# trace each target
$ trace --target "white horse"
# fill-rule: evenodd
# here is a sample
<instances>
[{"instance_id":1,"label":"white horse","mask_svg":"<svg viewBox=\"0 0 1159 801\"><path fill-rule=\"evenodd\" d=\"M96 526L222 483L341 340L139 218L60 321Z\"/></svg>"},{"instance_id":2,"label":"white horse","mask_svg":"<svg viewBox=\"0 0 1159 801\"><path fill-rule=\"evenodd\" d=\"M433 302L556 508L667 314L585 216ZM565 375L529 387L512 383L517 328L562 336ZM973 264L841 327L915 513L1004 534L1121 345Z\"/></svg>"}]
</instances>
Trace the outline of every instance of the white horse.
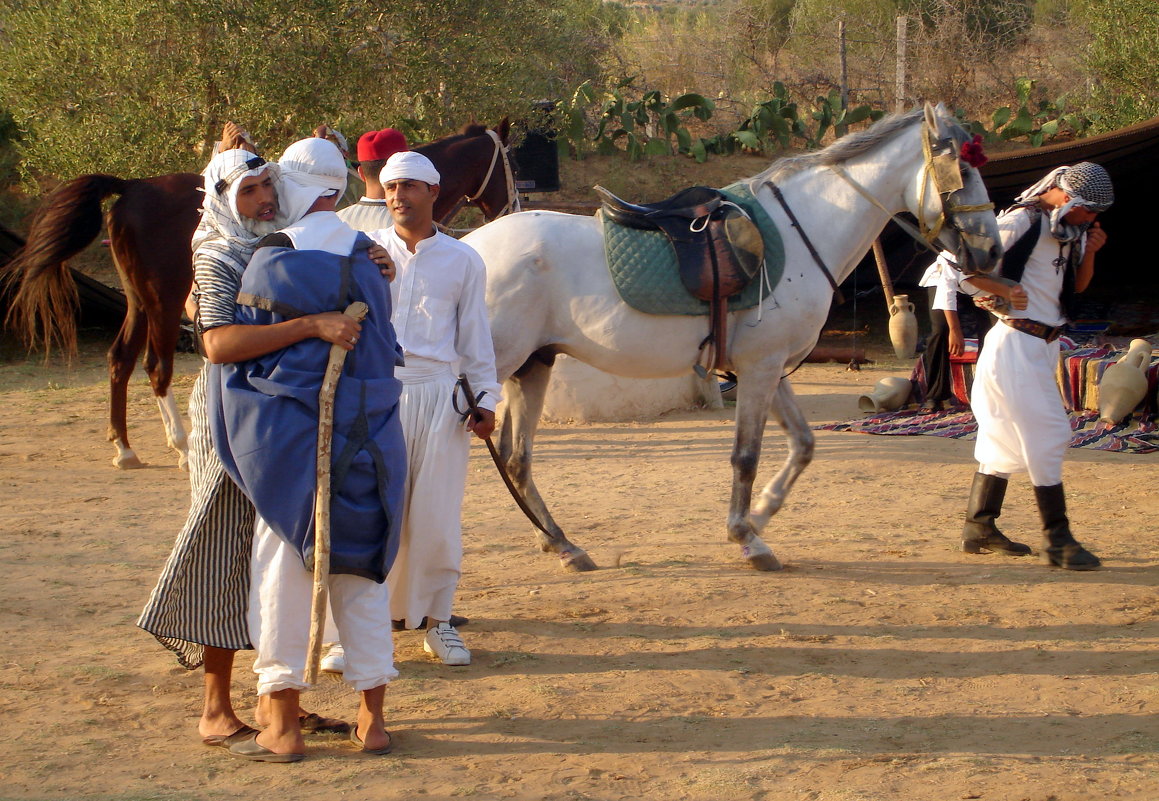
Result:
<instances>
[{"instance_id":1,"label":"white horse","mask_svg":"<svg viewBox=\"0 0 1159 801\"><path fill-rule=\"evenodd\" d=\"M779 160L746 183L780 230L786 248L783 278L759 307L729 314L728 355L738 380L731 503L727 521L728 537L756 570L778 570L781 564L759 535L813 455L813 435L785 377L814 347L829 311L835 283L849 276L893 214L906 210L917 218L929 241L954 253L970 273L991 271L1002 253L993 208L977 170L958 156L968 136L941 105L887 118L816 153ZM621 301L608 271L599 218L535 211L510 215L483 226L464 239L482 255L488 270L487 297L499 373L507 403L498 448L512 480L548 531L538 534L543 551L556 553L567 570L588 570L597 567L583 550L570 542L553 520L531 477L532 446L555 354L564 353L607 372L628 377L665 377L690 372L707 329L704 317L643 314ZM784 464L750 507L764 429L769 414L786 431L789 453ZM785 208L791 208L802 229L794 229ZM773 185L782 191L786 206L775 200Z\"/></svg>"}]
</instances>

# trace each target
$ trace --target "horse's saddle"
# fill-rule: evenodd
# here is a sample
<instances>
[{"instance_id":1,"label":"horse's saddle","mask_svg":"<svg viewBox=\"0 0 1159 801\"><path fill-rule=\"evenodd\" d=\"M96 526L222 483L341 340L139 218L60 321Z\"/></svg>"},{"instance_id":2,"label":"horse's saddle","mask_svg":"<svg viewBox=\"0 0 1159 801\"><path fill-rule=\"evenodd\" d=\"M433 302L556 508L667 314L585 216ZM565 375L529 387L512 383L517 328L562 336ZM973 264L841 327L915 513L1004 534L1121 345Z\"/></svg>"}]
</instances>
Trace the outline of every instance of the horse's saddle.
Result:
<instances>
[{"instance_id":1,"label":"horse's saddle","mask_svg":"<svg viewBox=\"0 0 1159 801\"><path fill-rule=\"evenodd\" d=\"M759 273L765 263L765 245L761 231L745 209L719 190L701 186L684 189L666 200L653 204L635 204L620 199L602 187L596 185L595 189L603 201L602 211L605 221L629 228L661 232L674 251L680 281L691 296L708 304L709 334L701 344L702 354L708 347L710 355L704 366L710 369L728 369L726 344L728 301L742 292Z\"/></svg>"}]
</instances>

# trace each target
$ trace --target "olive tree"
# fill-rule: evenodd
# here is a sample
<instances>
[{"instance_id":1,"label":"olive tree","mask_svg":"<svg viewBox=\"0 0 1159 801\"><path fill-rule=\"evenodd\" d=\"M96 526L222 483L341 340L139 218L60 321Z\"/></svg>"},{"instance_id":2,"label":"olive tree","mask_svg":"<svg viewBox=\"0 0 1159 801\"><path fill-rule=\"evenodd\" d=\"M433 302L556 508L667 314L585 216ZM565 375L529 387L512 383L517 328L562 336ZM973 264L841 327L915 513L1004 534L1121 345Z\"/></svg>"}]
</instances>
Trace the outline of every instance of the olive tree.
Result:
<instances>
[{"instance_id":1,"label":"olive tree","mask_svg":"<svg viewBox=\"0 0 1159 801\"><path fill-rule=\"evenodd\" d=\"M1092 109L1101 114L1100 128L1112 129L1159 115L1159 17L1154 0L1072 0L1070 9L1072 22L1085 28L1091 36L1085 54L1091 88Z\"/></svg>"},{"instance_id":2,"label":"olive tree","mask_svg":"<svg viewBox=\"0 0 1159 801\"><path fill-rule=\"evenodd\" d=\"M276 150L326 121L353 134L390 124L421 140L444 134L473 118L487 122L595 76L610 33L600 0L396 0L249 0L244 4L221 0L9 0L0 14L0 108L7 108L23 133L18 145L25 174L65 177L98 170L131 177L200 167L208 146L226 118L240 121L267 146Z\"/></svg>"}]
</instances>

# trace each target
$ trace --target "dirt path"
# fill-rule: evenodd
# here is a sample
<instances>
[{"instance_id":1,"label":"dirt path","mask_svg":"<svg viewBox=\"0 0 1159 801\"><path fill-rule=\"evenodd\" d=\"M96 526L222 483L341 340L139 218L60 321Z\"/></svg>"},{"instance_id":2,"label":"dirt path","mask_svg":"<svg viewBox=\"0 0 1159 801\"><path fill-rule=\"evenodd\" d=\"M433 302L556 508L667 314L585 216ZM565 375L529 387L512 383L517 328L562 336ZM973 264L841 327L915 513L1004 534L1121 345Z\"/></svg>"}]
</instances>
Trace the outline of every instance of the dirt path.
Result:
<instances>
[{"instance_id":1,"label":"dirt path","mask_svg":"<svg viewBox=\"0 0 1159 801\"><path fill-rule=\"evenodd\" d=\"M104 437L105 398L102 371L90 354L72 375L11 363L0 366L4 425L0 432L0 558L7 575L0 608L6 650L0 664L0 708L7 733L0 761L1 796L15 798L204 799L217 798L812 799L817 801L1159 799L1159 623L1158 461L1153 457L1073 451L1066 472L1071 510L1080 538L1105 560L1108 569L1087 575L1053 571L1031 560L963 555L954 539L972 467L971 444L928 437L874 437L818 431L816 457L767 536L787 568L776 575L748 571L723 536L728 489L729 412L680 412L650 423L550 426L540 435L536 475L567 531L605 570L568 575L533 547L531 533L480 449L473 456L465 522L466 563L458 610L473 619L464 632L475 659L469 668L445 668L426 659L416 633L397 638L398 680L388 691L389 719L400 746L392 757L361 757L339 738L310 738L310 759L295 766L253 765L200 745L195 737L200 681L133 625L186 512L188 483L165 448L154 405L141 385L134 384L130 414L134 444L150 468L117 473ZM891 371L851 374L834 365L807 365L793 379L809 419L818 423L852 416L857 392ZM1009 533L1035 543L1037 523L1029 485L1015 479L1003 520ZM310 700L321 713L352 715L354 695L330 676ZM244 655L236 672L238 702L249 708L252 682ZM763 478L784 453L778 435L769 434ZM183 408L196 362L186 358L178 385Z\"/></svg>"}]
</instances>

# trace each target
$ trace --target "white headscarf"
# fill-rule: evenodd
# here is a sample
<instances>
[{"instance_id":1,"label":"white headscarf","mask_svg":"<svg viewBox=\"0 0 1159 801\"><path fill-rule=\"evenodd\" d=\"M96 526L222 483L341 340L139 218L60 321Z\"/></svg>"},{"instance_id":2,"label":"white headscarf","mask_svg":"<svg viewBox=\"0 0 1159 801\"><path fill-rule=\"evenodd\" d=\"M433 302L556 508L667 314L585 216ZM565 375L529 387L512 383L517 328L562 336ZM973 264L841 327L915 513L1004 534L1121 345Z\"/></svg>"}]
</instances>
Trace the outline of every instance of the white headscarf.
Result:
<instances>
[{"instance_id":1,"label":"white headscarf","mask_svg":"<svg viewBox=\"0 0 1159 801\"><path fill-rule=\"evenodd\" d=\"M243 178L260 176L268 171L277 184L278 174L277 165L269 163L252 152L241 149L232 149L216 154L203 171L203 185L202 218L193 236L192 245L194 251L205 242L219 239L240 258L247 260L259 240L264 236L277 230L280 226L277 221L261 221L242 216L237 212L237 193Z\"/></svg>"},{"instance_id":2,"label":"white headscarf","mask_svg":"<svg viewBox=\"0 0 1159 801\"><path fill-rule=\"evenodd\" d=\"M327 140L312 136L294 143L286 149L279 160L282 182L279 194L280 206L285 221L281 227L294 223L301 219L319 197L342 193L345 189L347 178L346 164L337 146Z\"/></svg>"},{"instance_id":3,"label":"white headscarf","mask_svg":"<svg viewBox=\"0 0 1159 801\"><path fill-rule=\"evenodd\" d=\"M405 151L396 153L389 157L382 169L379 178L381 183L385 184L390 181L405 180L416 180L432 185L438 185L441 180L440 174L429 158L422 154L414 151Z\"/></svg>"}]
</instances>

